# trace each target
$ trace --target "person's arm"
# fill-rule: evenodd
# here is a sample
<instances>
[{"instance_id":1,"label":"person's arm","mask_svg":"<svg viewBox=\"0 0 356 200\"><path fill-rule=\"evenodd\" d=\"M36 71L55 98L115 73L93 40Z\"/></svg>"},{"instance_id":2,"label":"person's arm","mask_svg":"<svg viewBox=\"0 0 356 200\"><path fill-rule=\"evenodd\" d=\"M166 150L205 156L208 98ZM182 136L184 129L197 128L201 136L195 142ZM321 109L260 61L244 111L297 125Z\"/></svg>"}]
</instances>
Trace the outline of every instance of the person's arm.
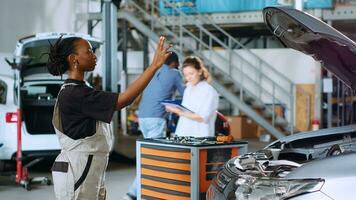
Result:
<instances>
[{"instance_id":1,"label":"person's arm","mask_svg":"<svg viewBox=\"0 0 356 200\"><path fill-rule=\"evenodd\" d=\"M164 37L160 37L159 43L158 45L155 53L154 58L151 64L143 73L137 80L130 85L129 86L126 91L120 94L117 100L117 108L118 110L132 103L137 96L143 91L150 81L154 75L157 70L158 69L162 66L165 61L170 54L171 53L167 50L172 46L170 44L168 48L164 48L164 43L165 39Z\"/></svg>"},{"instance_id":2,"label":"person's arm","mask_svg":"<svg viewBox=\"0 0 356 200\"><path fill-rule=\"evenodd\" d=\"M189 112L184 111L178 108L177 108L170 106L166 106L166 111L168 112L172 112L176 114L180 117L185 117L198 122L203 122L204 120L201 116L195 113Z\"/></svg>"},{"instance_id":3,"label":"person's arm","mask_svg":"<svg viewBox=\"0 0 356 200\"><path fill-rule=\"evenodd\" d=\"M180 94L181 95L183 95L185 89L185 85L183 81L183 79L180 73L178 73L177 77L176 75L175 84L176 88Z\"/></svg>"},{"instance_id":4,"label":"person's arm","mask_svg":"<svg viewBox=\"0 0 356 200\"><path fill-rule=\"evenodd\" d=\"M214 115L216 110L217 110L218 104L218 96L215 90L215 89L212 88L200 94L202 98L200 98L196 100L201 101L201 107L198 112L195 113L184 111L178 108L170 106L166 106L166 108L167 112L171 112L175 113L181 117L185 117L198 122L203 122L208 123L211 116ZM204 97L204 101L200 100Z\"/></svg>"},{"instance_id":5,"label":"person's arm","mask_svg":"<svg viewBox=\"0 0 356 200\"><path fill-rule=\"evenodd\" d=\"M216 115L216 111L218 108L218 104L219 100L218 93L212 88L208 89L207 89L206 93L200 98L198 99L202 99L204 96L204 100L201 105L202 105L199 110L198 113L202 118L203 120L203 122L208 123L213 115Z\"/></svg>"}]
</instances>

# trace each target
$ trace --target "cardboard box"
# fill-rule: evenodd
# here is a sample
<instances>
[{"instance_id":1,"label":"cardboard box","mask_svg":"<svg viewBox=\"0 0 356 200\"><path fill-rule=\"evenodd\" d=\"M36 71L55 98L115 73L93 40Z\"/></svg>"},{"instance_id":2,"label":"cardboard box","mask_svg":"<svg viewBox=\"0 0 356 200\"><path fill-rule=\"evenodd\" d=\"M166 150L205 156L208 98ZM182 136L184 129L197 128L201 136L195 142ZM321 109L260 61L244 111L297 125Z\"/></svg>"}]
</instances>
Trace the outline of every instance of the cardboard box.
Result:
<instances>
[{"instance_id":1,"label":"cardboard box","mask_svg":"<svg viewBox=\"0 0 356 200\"><path fill-rule=\"evenodd\" d=\"M236 140L247 138L258 138L257 125L255 122L246 116L227 116L228 121L230 126L231 131L231 135L235 138L233 139Z\"/></svg>"}]
</instances>

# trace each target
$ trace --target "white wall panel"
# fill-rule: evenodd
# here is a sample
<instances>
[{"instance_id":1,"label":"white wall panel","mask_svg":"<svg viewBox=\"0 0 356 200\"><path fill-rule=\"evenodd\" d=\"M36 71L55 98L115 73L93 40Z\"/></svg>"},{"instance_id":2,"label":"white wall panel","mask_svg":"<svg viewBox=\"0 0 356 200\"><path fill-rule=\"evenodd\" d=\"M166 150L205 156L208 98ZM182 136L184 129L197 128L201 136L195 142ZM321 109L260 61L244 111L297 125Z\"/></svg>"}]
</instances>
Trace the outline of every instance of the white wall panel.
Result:
<instances>
[{"instance_id":1,"label":"white wall panel","mask_svg":"<svg viewBox=\"0 0 356 200\"><path fill-rule=\"evenodd\" d=\"M75 32L75 15L79 12L86 12L87 6L87 0L0 0L0 27L1 31L0 38L0 52L13 52L17 39L39 32ZM81 26L77 32L86 33L87 29L86 26Z\"/></svg>"}]
</instances>

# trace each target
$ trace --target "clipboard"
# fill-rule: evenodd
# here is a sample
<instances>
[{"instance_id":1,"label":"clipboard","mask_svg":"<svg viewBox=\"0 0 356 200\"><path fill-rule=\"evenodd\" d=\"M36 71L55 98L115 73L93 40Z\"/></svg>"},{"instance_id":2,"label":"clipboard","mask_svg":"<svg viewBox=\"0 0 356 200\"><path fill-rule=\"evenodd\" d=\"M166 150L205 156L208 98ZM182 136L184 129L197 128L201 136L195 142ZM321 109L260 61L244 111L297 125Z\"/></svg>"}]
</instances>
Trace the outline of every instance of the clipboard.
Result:
<instances>
[{"instance_id":1,"label":"clipboard","mask_svg":"<svg viewBox=\"0 0 356 200\"><path fill-rule=\"evenodd\" d=\"M180 101L174 100L164 100L160 102L161 104L174 107L178 108L184 111L194 113L193 111L192 111L180 104Z\"/></svg>"}]
</instances>

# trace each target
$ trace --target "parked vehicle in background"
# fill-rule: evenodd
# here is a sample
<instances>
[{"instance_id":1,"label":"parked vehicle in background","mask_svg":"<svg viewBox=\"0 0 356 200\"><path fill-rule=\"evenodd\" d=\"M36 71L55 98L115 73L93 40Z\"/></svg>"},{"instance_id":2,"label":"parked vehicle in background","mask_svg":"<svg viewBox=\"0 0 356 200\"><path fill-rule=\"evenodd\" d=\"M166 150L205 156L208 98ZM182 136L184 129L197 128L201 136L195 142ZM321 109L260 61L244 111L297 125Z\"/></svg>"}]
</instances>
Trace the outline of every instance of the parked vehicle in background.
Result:
<instances>
[{"instance_id":1,"label":"parked vehicle in background","mask_svg":"<svg viewBox=\"0 0 356 200\"><path fill-rule=\"evenodd\" d=\"M300 133L282 138L272 143L263 149L256 152L243 155L234 158L227 162L214 179L207 193L207 200L218 199L259 199L263 200L286 199L341 199L354 199L356 192L353 188L356 183L356 132L356 124L342 127L323 129L316 131ZM312 56L313 58L322 62L324 67L332 73L352 89L356 90L356 74L354 73L356 65L356 43L326 24L308 14L291 8L279 7L268 7L263 10L264 21L268 27L284 45Z\"/></svg>"},{"instance_id":2,"label":"parked vehicle in background","mask_svg":"<svg viewBox=\"0 0 356 200\"><path fill-rule=\"evenodd\" d=\"M50 43L54 44L61 34L64 37L81 37L87 39L92 45L94 50L100 47L101 41L88 35L74 33L39 33L21 39L17 42L13 59L7 61L14 71L14 76L0 75L0 145L0 169L4 162L15 158L17 147L17 108L20 107L22 114L22 127L21 131L22 143L22 151L25 158L33 157L54 156L58 154L60 149L59 143L52 124L52 117L54 105L59 91L62 84L66 78L66 74L62 77L58 76L56 77L49 74L46 67L48 56L44 53L49 52Z\"/></svg>"}]
</instances>

